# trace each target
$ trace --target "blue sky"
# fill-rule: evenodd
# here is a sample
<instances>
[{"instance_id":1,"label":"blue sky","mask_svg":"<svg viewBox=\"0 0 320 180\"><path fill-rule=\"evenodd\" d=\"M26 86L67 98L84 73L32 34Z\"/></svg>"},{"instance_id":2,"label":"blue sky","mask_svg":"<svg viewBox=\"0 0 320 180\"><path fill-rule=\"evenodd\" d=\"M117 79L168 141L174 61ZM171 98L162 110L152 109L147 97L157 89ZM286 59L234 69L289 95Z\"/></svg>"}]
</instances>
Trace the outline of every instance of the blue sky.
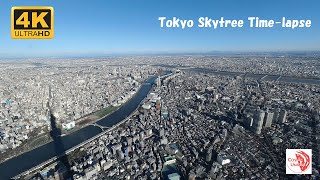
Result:
<instances>
[{"instance_id":1,"label":"blue sky","mask_svg":"<svg viewBox=\"0 0 320 180\"><path fill-rule=\"evenodd\" d=\"M141 0L0 0L0 57L11 56L39 56L97 54L126 53L179 52L203 52L216 50L225 51L267 51L290 50L320 50L320 0L314 0L214 0ZM308 29L284 29L280 28L262 29L248 28L248 24L244 28L202 29L195 27L188 29L175 29L161 28L157 18L161 16L171 17L175 16L184 19L191 19L197 22L198 17L205 16L213 18L242 19L248 23L247 16L257 16L268 19L280 20L283 16L294 19L312 19L312 27ZM11 39L10 28L11 6L36 6L38 5L47 6L53 6L55 11L55 37L51 40L17 40Z\"/></svg>"}]
</instances>

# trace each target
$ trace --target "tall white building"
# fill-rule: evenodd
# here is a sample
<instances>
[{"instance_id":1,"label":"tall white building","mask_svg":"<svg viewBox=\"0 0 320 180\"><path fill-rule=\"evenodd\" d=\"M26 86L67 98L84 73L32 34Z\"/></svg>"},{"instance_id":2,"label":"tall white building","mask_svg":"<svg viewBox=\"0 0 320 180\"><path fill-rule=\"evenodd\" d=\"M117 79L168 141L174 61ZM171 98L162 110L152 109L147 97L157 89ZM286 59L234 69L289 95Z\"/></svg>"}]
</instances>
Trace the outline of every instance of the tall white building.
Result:
<instances>
[{"instance_id":1,"label":"tall white building","mask_svg":"<svg viewBox=\"0 0 320 180\"><path fill-rule=\"evenodd\" d=\"M161 86L161 81L160 76L158 76L156 84L159 89Z\"/></svg>"},{"instance_id":2,"label":"tall white building","mask_svg":"<svg viewBox=\"0 0 320 180\"><path fill-rule=\"evenodd\" d=\"M271 127L274 114L274 113L270 111L266 111L265 113L264 122L264 127Z\"/></svg>"}]
</instances>

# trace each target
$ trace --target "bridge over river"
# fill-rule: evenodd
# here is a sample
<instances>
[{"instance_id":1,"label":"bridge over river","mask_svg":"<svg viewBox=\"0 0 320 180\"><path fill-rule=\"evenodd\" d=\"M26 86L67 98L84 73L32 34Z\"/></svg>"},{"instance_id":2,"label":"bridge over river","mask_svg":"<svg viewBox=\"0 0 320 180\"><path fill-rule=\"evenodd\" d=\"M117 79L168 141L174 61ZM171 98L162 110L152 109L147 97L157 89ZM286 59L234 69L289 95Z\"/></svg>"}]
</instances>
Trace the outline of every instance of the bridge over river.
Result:
<instances>
[{"instance_id":1,"label":"bridge over river","mask_svg":"<svg viewBox=\"0 0 320 180\"><path fill-rule=\"evenodd\" d=\"M143 83L137 93L126 103L122 106L116 111L109 115L103 118L95 123L85 127L73 133L60 137L58 144L54 141L10 159L0 164L0 179L2 180L9 179L14 177L17 178L26 172L28 172L43 166L70 152L84 144L94 139L111 130L125 120L139 107L141 103L150 91L153 85L156 78L155 76L152 76ZM172 73L170 72L166 72L162 74L165 76Z\"/></svg>"}]
</instances>

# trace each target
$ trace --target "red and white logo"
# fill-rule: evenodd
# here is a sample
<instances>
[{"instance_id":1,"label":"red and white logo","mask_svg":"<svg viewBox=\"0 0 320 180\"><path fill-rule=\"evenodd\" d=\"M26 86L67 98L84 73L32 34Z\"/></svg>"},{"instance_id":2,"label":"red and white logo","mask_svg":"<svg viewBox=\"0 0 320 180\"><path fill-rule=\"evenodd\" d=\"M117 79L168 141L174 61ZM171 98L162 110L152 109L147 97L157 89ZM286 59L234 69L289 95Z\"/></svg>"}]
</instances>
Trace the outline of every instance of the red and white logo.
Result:
<instances>
[{"instance_id":1,"label":"red and white logo","mask_svg":"<svg viewBox=\"0 0 320 180\"><path fill-rule=\"evenodd\" d=\"M312 150L310 149L286 149L286 174L312 174Z\"/></svg>"}]
</instances>

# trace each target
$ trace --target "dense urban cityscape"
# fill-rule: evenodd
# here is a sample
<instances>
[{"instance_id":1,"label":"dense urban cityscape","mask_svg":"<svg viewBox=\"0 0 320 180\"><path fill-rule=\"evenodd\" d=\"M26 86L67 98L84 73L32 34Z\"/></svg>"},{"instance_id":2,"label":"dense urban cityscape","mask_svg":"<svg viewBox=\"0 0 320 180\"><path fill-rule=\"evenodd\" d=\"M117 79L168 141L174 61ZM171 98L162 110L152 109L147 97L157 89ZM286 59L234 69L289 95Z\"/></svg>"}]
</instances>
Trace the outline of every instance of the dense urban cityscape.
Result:
<instances>
[{"instance_id":1,"label":"dense urban cityscape","mask_svg":"<svg viewBox=\"0 0 320 180\"><path fill-rule=\"evenodd\" d=\"M9 178L20 179L73 179L77 180L96 179L231 179L318 179L320 166L320 55L257 55L252 54L222 56L204 55L138 56L90 58L45 58L17 60L0 60L0 169L11 161L24 155L31 160L26 154L51 143L66 146L66 139L86 128L96 128L97 134L88 136L82 143L62 151L57 150L53 157L48 157L46 162L29 167ZM286 175L286 149L312 149L312 175ZM137 105L132 112L126 111L128 104L143 91L149 85L150 89ZM113 123L104 121L108 118L113 118L117 111L128 113L122 120Z\"/></svg>"}]
</instances>

